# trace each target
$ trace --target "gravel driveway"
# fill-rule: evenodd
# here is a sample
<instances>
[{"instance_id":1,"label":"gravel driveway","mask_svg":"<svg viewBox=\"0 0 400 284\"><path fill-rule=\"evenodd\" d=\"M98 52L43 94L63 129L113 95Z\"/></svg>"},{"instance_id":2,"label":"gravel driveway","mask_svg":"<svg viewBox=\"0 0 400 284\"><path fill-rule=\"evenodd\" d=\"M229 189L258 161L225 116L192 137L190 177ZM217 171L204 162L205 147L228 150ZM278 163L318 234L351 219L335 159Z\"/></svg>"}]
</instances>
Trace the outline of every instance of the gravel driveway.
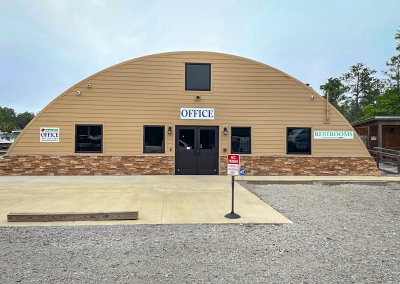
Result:
<instances>
[{"instance_id":1,"label":"gravel driveway","mask_svg":"<svg viewBox=\"0 0 400 284\"><path fill-rule=\"evenodd\" d=\"M282 225L159 225L111 226L43 227L0 227L0 283L400 283L400 186L366 186L345 184L336 186L300 185L246 185L250 190L291 220L294 224Z\"/></svg>"}]
</instances>

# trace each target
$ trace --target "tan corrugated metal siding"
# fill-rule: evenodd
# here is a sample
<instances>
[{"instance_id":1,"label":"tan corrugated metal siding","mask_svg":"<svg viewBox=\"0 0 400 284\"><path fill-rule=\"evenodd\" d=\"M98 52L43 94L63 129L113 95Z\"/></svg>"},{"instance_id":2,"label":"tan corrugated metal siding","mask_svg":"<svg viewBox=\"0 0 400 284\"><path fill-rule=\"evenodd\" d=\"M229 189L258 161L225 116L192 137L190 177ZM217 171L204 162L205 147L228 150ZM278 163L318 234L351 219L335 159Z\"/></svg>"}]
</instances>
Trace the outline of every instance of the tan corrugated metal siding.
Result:
<instances>
[{"instance_id":1,"label":"tan corrugated metal siding","mask_svg":"<svg viewBox=\"0 0 400 284\"><path fill-rule=\"evenodd\" d=\"M143 57L122 63L102 71L82 81L65 92L48 105L24 130L10 149L8 154L74 154L75 124L103 124L104 143L103 154L142 154L143 125L160 125L171 126L174 131L175 125L213 125L220 126L220 154L225 147L230 153L230 136L222 135L223 127L240 126L252 126L252 155L286 155L286 127L312 127L312 130L353 130L350 124L330 105L330 124L323 124L326 101L315 92L300 82L280 71L263 64L247 59L224 54L204 52L176 52ZM357 134L352 140L312 140L312 156L370 156ZM210 92L184 91L184 62L212 63L212 84ZM180 107L215 107L215 120L180 120ZM60 127L60 143L39 143L39 127ZM166 155L174 153L174 135L166 135ZM194 101L195 94L202 96L200 101ZM91 84L91 88L87 88L86 84ZM77 96L77 91L81 91L81 95ZM313 94L315 99L311 100Z\"/></svg>"}]
</instances>

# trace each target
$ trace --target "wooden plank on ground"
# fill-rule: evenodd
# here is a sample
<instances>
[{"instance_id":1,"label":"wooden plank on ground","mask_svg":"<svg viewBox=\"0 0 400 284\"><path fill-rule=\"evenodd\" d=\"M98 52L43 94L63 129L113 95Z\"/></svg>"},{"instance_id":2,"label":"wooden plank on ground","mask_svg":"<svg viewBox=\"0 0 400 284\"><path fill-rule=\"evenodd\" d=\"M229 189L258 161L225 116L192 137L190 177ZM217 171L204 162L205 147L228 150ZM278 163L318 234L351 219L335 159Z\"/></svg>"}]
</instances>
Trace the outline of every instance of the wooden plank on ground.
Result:
<instances>
[{"instance_id":1,"label":"wooden plank on ground","mask_svg":"<svg viewBox=\"0 0 400 284\"><path fill-rule=\"evenodd\" d=\"M12 212L7 215L8 222L40 222L63 221L98 221L121 220L138 220L138 211L119 211L117 212L51 212L38 212L20 213Z\"/></svg>"}]
</instances>

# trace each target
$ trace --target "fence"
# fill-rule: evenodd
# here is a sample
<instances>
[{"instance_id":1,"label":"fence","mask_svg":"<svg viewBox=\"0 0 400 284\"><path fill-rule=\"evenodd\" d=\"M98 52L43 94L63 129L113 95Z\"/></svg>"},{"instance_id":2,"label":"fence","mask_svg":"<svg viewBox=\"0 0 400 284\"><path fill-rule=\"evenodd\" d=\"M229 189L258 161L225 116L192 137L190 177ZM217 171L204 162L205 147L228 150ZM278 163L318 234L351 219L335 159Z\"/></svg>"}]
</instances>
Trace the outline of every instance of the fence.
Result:
<instances>
[{"instance_id":1,"label":"fence","mask_svg":"<svg viewBox=\"0 0 400 284\"><path fill-rule=\"evenodd\" d=\"M400 151L398 150L391 149L387 148L374 147L373 150L369 150L371 156L375 158L374 159L377 165L378 169L379 169L381 163L387 165L394 166L392 167L397 167L397 173L399 173L400 175Z\"/></svg>"}]
</instances>

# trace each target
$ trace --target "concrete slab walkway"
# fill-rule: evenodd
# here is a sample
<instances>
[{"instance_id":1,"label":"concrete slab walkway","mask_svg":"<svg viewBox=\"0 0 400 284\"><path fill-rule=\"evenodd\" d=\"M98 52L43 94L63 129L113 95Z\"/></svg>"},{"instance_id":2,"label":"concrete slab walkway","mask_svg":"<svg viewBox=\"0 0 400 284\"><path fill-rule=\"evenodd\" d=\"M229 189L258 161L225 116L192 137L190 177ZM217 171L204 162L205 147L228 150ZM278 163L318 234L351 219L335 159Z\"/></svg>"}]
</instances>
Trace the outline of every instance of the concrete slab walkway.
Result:
<instances>
[{"instance_id":1,"label":"concrete slab walkway","mask_svg":"<svg viewBox=\"0 0 400 284\"><path fill-rule=\"evenodd\" d=\"M44 226L89 225L144 224L177 224L200 223L291 223L290 221L243 187L236 183L235 188L235 212L241 215L241 219L233 220L224 218L224 215L230 212L231 200L231 182L230 177L224 176L5 176L0 178L0 226ZM11 212L96 212L98 211L139 211L139 219L135 221L101 221L13 223L7 222L7 214Z\"/></svg>"}]
</instances>

